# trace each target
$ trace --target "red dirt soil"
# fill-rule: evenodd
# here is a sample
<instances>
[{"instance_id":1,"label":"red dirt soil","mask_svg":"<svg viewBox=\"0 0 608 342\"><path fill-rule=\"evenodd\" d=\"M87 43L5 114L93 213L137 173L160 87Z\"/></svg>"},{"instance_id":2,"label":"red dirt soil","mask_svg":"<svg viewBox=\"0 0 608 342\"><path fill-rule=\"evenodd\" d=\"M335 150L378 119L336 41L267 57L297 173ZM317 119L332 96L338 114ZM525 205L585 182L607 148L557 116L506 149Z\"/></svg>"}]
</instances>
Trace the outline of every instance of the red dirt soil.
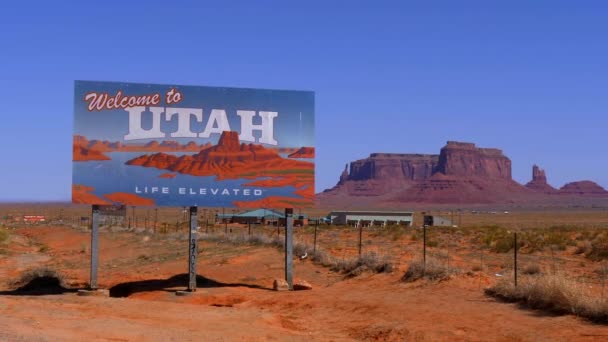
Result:
<instances>
[{"instance_id":1,"label":"red dirt soil","mask_svg":"<svg viewBox=\"0 0 608 342\"><path fill-rule=\"evenodd\" d=\"M402 265L394 273L376 275L366 274L349 280L309 261L295 261L295 276L313 284L313 291L277 292L269 290L274 278L280 278L283 273L282 254L275 249L245 246L237 247L201 241L197 268L198 274L210 280L193 295L184 297L175 296L172 290L185 288L179 282L168 288L156 287L151 279L164 280L187 270L187 241L136 233L102 231L100 235L100 262L99 277L101 287L110 288L118 284L131 284L133 293L127 298L78 297L74 294L35 296L0 296L0 340L113 340L130 341L153 340L228 340L343 341L358 340L381 341L600 341L608 338L608 328L568 316L557 317L519 308L515 305L501 303L484 295L478 287L478 279L463 275L441 283L421 282L406 284L399 281L406 266ZM14 276L15 261L27 254L49 256L27 266L46 266L62 271L69 286L82 286L88 278L88 251L81 252L88 245L89 233L64 227L36 227L11 231L11 239L21 240L5 255L0 256L0 270L9 276ZM44 254L24 247L33 244L44 244L48 249ZM2 288L9 289L4 276Z\"/></svg>"}]
</instances>

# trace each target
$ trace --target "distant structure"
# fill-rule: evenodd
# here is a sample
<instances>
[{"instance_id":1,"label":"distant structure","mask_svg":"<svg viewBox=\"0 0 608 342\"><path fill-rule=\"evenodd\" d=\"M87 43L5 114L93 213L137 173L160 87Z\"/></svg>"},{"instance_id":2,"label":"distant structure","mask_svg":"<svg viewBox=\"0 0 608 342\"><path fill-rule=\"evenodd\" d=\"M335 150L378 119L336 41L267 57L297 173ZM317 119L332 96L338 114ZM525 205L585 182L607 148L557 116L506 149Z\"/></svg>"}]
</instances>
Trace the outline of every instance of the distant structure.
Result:
<instances>
[{"instance_id":1,"label":"distant structure","mask_svg":"<svg viewBox=\"0 0 608 342\"><path fill-rule=\"evenodd\" d=\"M383 226L392 225L413 226L413 212L383 211L333 211L328 216L328 220L331 224L340 225L348 225L357 227L361 226L365 227L374 226Z\"/></svg>"},{"instance_id":2,"label":"distant structure","mask_svg":"<svg viewBox=\"0 0 608 342\"><path fill-rule=\"evenodd\" d=\"M260 208L239 213L223 214L218 214L218 220L223 223L237 223L246 224L250 223L254 224L273 225L285 225L285 214L271 209ZM301 226L308 225L308 215L294 215L294 226Z\"/></svg>"},{"instance_id":3,"label":"distant structure","mask_svg":"<svg viewBox=\"0 0 608 342\"><path fill-rule=\"evenodd\" d=\"M424 225L428 226L441 227L450 227L454 224L449 220L442 217L431 215L425 215L424 218Z\"/></svg>"}]
</instances>

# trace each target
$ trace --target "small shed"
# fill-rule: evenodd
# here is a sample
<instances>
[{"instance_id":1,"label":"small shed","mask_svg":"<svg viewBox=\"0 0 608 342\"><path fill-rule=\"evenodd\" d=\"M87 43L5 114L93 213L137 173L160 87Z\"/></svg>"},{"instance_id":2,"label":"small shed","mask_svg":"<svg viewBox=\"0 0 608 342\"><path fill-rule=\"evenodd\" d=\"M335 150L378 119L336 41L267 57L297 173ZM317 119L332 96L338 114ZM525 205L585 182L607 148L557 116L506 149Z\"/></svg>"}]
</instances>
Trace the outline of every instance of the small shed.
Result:
<instances>
[{"instance_id":1,"label":"small shed","mask_svg":"<svg viewBox=\"0 0 608 342\"><path fill-rule=\"evenodd\" d=\"M451 221L445 218L433 215L425 215L424 218L424 225L428 226L443 227L450 227L454 224Z\"/></svg>"}]
</instances>

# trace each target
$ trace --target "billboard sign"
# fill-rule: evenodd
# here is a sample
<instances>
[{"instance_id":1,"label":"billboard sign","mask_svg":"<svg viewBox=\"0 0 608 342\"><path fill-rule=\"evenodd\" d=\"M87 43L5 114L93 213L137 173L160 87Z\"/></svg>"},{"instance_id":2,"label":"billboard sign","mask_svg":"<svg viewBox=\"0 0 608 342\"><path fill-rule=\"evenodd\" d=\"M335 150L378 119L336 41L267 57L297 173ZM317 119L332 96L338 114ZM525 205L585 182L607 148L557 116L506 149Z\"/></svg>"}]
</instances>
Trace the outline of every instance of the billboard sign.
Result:
<instances>
[{"instance_id":1,"label":"billboard sign","mask_svg":"<svg viewBox=\"0 0 608 342\"><path fill-rule=\"evenodd\" d=\"M79 204L259 208L311 207L314 199L314 93L309 91L275 90L105 82L75 81L72 202Z\"/></svg>"}]
</instances>

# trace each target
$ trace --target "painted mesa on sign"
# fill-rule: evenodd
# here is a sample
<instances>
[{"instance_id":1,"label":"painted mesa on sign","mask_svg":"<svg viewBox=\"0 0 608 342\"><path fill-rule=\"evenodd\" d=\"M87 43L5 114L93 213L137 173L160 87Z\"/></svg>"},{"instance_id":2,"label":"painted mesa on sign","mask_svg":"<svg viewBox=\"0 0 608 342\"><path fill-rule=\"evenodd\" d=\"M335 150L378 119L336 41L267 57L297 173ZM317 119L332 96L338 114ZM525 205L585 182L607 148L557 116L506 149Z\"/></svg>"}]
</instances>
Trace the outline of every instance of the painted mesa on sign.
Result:
<instances>
[{"instance_id":1,"label":"painted mesa on sign","mask_svg":"<svg viewBox=\"0 0 608 342\"><path fill-rule=\"evenodd\" d=\"M314 123L314 93L310 92L205 87L150 85L119 83L78 81L76 85L75 130L73 145L73 203L104 204L237 207L300 208L310 207L314 202L314 149L312 142Z\"/></svg>"}]
</instances>

